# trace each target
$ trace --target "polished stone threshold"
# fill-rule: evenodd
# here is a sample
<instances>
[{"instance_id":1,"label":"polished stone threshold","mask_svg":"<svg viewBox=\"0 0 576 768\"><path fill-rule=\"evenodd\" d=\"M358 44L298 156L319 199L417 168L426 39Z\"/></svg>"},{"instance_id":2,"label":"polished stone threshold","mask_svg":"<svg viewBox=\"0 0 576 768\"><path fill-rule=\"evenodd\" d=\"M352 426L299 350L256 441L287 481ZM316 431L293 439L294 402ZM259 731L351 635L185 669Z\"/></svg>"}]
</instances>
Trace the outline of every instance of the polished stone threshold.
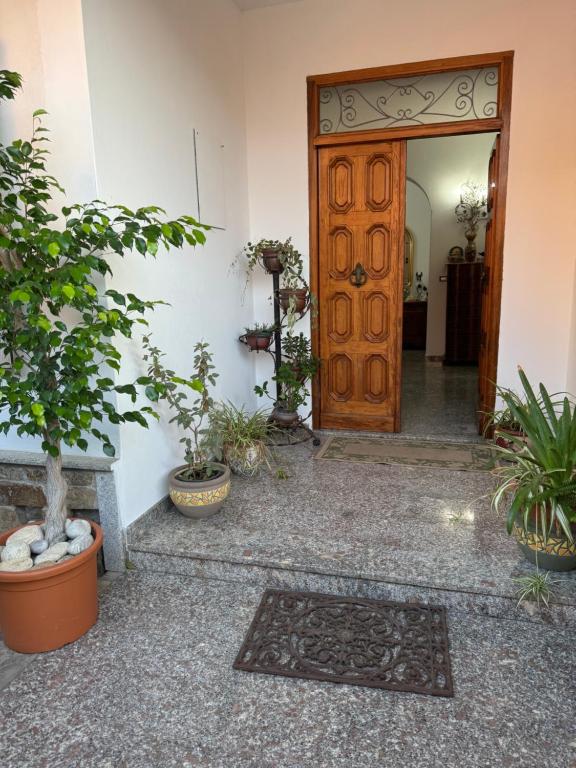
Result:
<instances>
[{"instance_id":1,"label":"polished stone threshold","mask_svg":"<svg viewBox=\"0 0 576 768\"><path fill-rule=\"evenodd\" d=\"M330 592L387 599L439 602L458 610L513 619L576 624L576 574L558 574L557 601L550 611L538 611L531 603L518 607L516 577L533 571L505 531L503 522L491 508L488 497L495 479L488 473L316 460L311 442L278 451L279 462L287 471L290 478L281 481L269 473L253 479L234 478L231 494L223 510L210 520L194 521L184 517L169 504L161 505L134 523L128 534L129 561L140 571L162 572L285 588Z\"/></svg>"}]
</instances>

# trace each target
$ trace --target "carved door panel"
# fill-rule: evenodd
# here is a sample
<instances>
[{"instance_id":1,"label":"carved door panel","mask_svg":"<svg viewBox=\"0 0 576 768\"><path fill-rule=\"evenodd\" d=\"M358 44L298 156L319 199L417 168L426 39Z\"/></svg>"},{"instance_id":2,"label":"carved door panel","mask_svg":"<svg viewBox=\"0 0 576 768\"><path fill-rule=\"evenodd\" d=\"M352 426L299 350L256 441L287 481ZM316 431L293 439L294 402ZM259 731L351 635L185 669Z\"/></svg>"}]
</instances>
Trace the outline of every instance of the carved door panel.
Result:
<instances>
[{"instance_id":1,"label":"carved door panel","mask_svg":"<svg viewBox=\"0 0 576 768\"><path fill-rule=\"evenodd\" d=\"M492 294L494 277L493 263L495 218L497 208L496 204L498 193L496 182L499 159L500 136L498 135L494 143L489 163L488 176L488 191L487 200L488 218L486 224L485 247L482 281L482 295L480 345L478 363L479 413L479 429L480 435L484 433L488 413L495 394L495 383L486 375L489 369L488 358L490 353L489 344L497 344L498 334L491 332L494 322L493 314L495 309L489 299Z\"/></svg>"},{"instance_id":2,"label":"carved door panel","mask_svg":"<svg viewBox=\"0 0 576 768\"><path fill-rule=\"evenodd\" d=\"M400 431L400 415L402 281L405 193L405 141L322 148L319 153L319 243L320 265L319 294L320 354L322 361L320 391L320 427L382 431Z\"/></svg>"}]
</instances>

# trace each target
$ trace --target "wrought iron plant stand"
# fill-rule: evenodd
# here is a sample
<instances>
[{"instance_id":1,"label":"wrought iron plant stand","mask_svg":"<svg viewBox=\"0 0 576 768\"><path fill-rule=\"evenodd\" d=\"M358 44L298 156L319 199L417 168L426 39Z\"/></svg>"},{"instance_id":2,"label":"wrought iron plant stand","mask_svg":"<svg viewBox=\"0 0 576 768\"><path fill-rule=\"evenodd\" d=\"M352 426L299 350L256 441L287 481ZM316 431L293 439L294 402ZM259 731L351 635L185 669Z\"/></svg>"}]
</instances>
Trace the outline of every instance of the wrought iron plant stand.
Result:
<instances>
[{"instance_id":1,"label":"wrought iron plant stand","mask_svg":"<svg viewBox=\"0 0 576 768\"><path fill-rule=\"evenodd\" d=\"M263 266L266 272L272 276L274 320L273 343L265 349L249 348L257 353L263 351L271 355L274 362L274 373L276 377L283 362L282 349L282 330L286 324L288 310L283 309L280 298L280 275L283 270L281 263L277 269L269 263L264 262ZM284 424L270 417L278 428L270 439L273 446L295 445L312 439L314 446L320 445L321 441L306 422L311 417L311 410L306 417L299 416L294 422ZM298 313L300 319L306 316L311 308L311 297L307 286L306 304L302 311ZM282 401L282 383L276 378L276 405ZM240 342L248 346L246 339L247 334L242 334L239 338Z\"/></svg>"}]
</instances>

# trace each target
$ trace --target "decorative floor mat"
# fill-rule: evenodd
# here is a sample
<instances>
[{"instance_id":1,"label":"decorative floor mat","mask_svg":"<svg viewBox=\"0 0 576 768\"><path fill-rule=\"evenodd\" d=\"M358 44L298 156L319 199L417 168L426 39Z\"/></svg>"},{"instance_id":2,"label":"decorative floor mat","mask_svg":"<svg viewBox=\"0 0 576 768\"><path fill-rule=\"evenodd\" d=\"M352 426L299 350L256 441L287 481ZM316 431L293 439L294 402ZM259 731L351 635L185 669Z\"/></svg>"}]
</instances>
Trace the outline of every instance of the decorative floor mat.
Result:
<instances>
[{"instance_id":1,"label":"decorative floor mat","mask_svg":"<svg viewBox=\"0 0 576 768\"><path fill-rule=\"evenodd\" d=\"M443 469L473 471L490 471L495 465L494 454L490 447L481 444L423 440L371 437L331 436L316 455L317 459L387 464L412 465Z\"/></svg>"},{"instance_id":2,"label":"decorative floor mat","mask_svg":"<svg viewBox=\"0 0 576 768\"><path fill-rule=\"evenodd\" d=\"M448 644L445 608L414 603L400 603L306 592L266 590L243 644L233 665L235 669L261 673L448 697L454 696Z\"/></svg>"}]
</instances>

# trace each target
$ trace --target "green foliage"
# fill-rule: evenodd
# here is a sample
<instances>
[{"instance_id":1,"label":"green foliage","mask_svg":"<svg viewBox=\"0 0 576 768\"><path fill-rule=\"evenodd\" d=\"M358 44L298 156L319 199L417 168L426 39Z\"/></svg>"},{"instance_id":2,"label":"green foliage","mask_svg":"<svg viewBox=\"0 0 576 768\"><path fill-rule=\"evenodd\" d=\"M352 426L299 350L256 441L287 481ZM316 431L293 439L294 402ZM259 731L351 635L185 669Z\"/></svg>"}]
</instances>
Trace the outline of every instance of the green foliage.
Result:
<instances>
[{"instance_id":1,"label":"green foliage","mask_svg":"<svg viewBox=\"0 0 576 768\"><path fill-rule=\"evenodd\" d=\"M270 336L274 333L275 329L275 325L265 324L256 323L251 326L245 328L246 335Z\"/></svg>"},{"instance_id":2,"label":"green foliage","mask_svg":"<svg viewBox=\"0 0 576 768\"><path fill-rule=\"evenodd\" d=\"M505 461L496 471L500 480L493 496L493 503L497 510L506 501L510 501L507 523L509 533L516 522L527 529L534 525L542 530L544 537L548 536L553 528L557 531L561 529L569 540L573 539L572 524L576 522L576 409L569 395L553 401L543 384L539 388L539 396L535 393L523 370L518 370L524 393L522 400L509 390L500 390L500 395L524 434L526 439L507 435L514 448L500 448L499 452Z\"/></svg>"},{"instance_id":3,"label":"green foliage","mask_svg":"<svg viewBox=\"0 0 576 768\"><path fill-rule=\"evenodd\" d=\"M238 407L230 402L215 404L210 413L210 425L214 440L222 447L229 446L238 449L246 448L258 443L264 444L270 435L276 428L269 420L269 412L262 409L250 412L244 406Z\"/></svg>"},{"instance_id":4,"label":"green foliage","mask_svg":"<svg viewBox=\"0 0 576 768\"><path fill-rule=\"evenodd\" d=\"M297 334L291 333L287 333L283 339L282 343L283 359L290 365L297 376L305 381L313 379L319 371L320 361L312 352L310 339L302 333Z\"/></svg>"},{"instance_id":5,"label":"green foliage","mask_svg":"<svg viewBox=\"0 0 576 768\"><path fill-rule=\"evenodd\" d=\"M262 265L262 254L266 251L275 251L278 255L281 264L284 270L288 270L291 274L294 273L302 272L302 259L301 255L294 247L290 238L283 242L278 240L268 239L262 239L256 243L249 242L242 251L247 262L247 271L248 277L253 269L258 265Z\"/></svg>"},{"instance_id":6,"label":"green foliage","mask_svg":"<svg viewBox=\"0 0 576 768\"><path fill-rule=\"evenodd\" d=\"M174 423L185 433L179 442L184 446L184 459L188 466L187 474L181 479L192 480L203 480L218 474L212 463L213 441L210 431L203 427L215 405L209 391L209 386L214 386L218 375L212 362L213 357L206 342L198 342L194 348L193 373L188 380L179 376L172 370L165 368L161 359L165 356L162 351L151 343L150 336L144 336L143 343L145 352L143 358L148 364L148 376L152 384L145 392L151 400L164 400L175 414L168 423ZM189 397L192 392L198 395L189 406Z\"/></svg>"},{"instance_id":7,"label":"green foliage","mask_svg":"<svg viewBox=\"0 0 576 768\"><path fill-rule=\"evenodd\" d=\"M41 125L42 109L34 113L32 135L29 141L17 139L7 146L0 145L0 361L0 431L4 433L14 427L19 435L41 436L43 450L56 457L63 443L86 450L88 433L100 441L107 456L115 452L102 423L135 422L146 428L148 416L156 415L150 406L137 406L139 387L151 387L152 379L143 376L131 383L117 384L111 371L120 372L121 355L117 347L118 338L130 338L135 328L146 324L145 313L161 302L144 301L131 293L123 294L113 289L102 292L104 278L113 276L109 256L133 251L154 257L160 248L170 249L205 242L205 228L189 215L168 221L163 210L155 205L133 210L121 205L108 205L100 201L63 206L58 217L48 207L55 192L64 192L55 178L46 172L46 129ZM13 98L20 81L19 75L4 71L0 73L0 98ZM128 395L134 407L120 412L114 404L114 394Z\"/></svg>"},{"instance_id":8,"label":"green foliage","mask_svg":"<svg viewBox=\"0 0 576 768\"><path fill-rule=\"evenodd\" d=\"M514 581L520 586L517 591L518 601L518 605L527 601L535 601L539 607L541 602L548 608L551 601L555 596L554 586L559 582L550 577L550 573L538 570L534 573L526 576L515 578Z\"/></svg>"},{"instance_id":9,"label":"green foliage","mask_svg":"<svg viewBox=\"0 0 576 768\"><path fill-rule=\"evenodd\" d=\"M509 406L505 406L487 415L484 431L486 433L489 429L494 428L496 433L500 430L516 432L522 432L522 427L513 414ZM515 402L517 406L522 407L523 402L513 390L506 390L508 397ZM508 434L505 434L506 439L508 439Z\"/></svg>"},{"instance_id":10,"label":"green foliage","mask_svg":"<svg viewBox=\"0 0 576 768\"><path fill-rule=\"evenodd\" d=\"M5 100L14 99L16 96L18 91L22 84L22 78L19 73L7 70L0 70L0 100Z\"/></svg>"},{"instance_id":11,"label":"green foliage","mask_svg":"<svg viewBox=\"0 0 576 768\"><path fill-rule=\"evenodd\" d=\"M312 354L310 341L303 333L297 334L288 333L282 340L282 361L272 380L280 384L281 395L277 405L290 412L295 412L308 401L308 391L307 382L313 378L319 370L320 360ZM273 400L268 388L268 380L261 385L257 385L254 391L260 397L265 396Z\"/></svg>"}]
</instances>

